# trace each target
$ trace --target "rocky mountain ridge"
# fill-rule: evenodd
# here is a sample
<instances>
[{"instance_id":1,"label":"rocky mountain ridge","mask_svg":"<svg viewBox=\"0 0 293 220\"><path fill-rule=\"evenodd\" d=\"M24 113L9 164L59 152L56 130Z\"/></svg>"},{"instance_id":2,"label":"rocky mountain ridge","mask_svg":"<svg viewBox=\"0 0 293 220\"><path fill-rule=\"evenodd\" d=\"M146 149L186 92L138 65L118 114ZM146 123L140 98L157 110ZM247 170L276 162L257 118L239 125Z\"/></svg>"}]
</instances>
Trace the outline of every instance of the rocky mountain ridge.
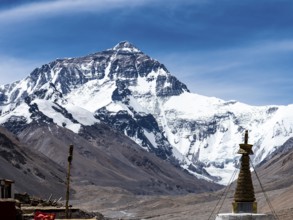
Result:
<instances>
[{"instance_id":1,"label":"rocky mountain ridge","mask_svg":"<svg viewBox=\"0 0 293 220\"><path fill-rule=\"evenodd\" d=\"M170 73L164 65L153 59L128 42L122 42L110 49L78 58L58 59L35 70L26 78L18 82L0 87L0 123L16 134L20 133L32 122L52 124L53 123L78 133L85 127L101 123L105 123L129 137L146 150L154 153L162 159L172 161L198 177L226 184L238 163L237 151L238 144L242 142L244 130L248 129L250 134L250 143L254 144L254 163L258 164L280 147L292 136L293 126L292 105L286 106L265 106L261 107L251 106L235 101L226 101L211 97L207 97L192 93L188 90L187 86Z\"/></svg>"}]
</instances>

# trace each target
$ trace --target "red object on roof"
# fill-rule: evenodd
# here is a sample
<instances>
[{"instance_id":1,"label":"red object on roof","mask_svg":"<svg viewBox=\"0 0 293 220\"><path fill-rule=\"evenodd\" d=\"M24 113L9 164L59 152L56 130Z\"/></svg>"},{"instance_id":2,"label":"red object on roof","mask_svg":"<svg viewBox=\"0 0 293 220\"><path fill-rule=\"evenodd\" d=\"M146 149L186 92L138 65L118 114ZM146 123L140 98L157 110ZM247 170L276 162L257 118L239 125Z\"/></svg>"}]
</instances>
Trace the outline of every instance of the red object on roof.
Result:
<instances>
[{"instance_id":1,"label":"red object on roof","mask_svg":"<svg viewBox=\"0 0 293 220\"><path fill-rule=\"evenodd\" d=\"M55 214L49 213L45 213L37 211L34 216L34 220L55 220Z\"/></svg>"}]
</instances>

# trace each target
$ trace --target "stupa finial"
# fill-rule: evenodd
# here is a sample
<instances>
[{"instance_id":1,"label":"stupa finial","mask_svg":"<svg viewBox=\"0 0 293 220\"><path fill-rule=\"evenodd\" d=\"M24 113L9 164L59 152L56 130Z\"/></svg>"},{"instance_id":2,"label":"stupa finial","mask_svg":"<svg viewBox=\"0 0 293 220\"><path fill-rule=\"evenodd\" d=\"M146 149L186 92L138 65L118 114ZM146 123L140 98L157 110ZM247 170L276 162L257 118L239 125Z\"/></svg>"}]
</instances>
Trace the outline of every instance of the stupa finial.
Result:
<instances>
[{"instance_id":1,"label":"stupa finial","mask_svg":"<svg viewBox=\"0 0 293 220\"><path fill-rule=\"evenodd\" d=\"M244 143L247 144L248 144L248 130L246 130L245 133L245 139Z\"/></svg>"}]
</instances>

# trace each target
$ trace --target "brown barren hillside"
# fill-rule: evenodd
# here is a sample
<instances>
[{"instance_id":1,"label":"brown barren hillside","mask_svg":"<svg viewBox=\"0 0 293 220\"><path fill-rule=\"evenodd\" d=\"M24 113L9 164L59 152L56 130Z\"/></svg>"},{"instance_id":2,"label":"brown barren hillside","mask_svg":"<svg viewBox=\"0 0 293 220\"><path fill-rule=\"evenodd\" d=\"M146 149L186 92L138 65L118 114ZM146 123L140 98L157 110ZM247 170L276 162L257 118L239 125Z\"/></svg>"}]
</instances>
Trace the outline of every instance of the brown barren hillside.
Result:
<instances>
[{"instance_id":1,"label":"brown barren hillside","mask_svg":"<svg viewBox=\"0 0 293 220\"><path fill-rule=\"evenodd\" d=\"M216 192L183 195L165 196L137 196L126 194L120 191L114 191L115 193L109 189L94 190L90 201L83 200L81 207L91 210L99 210L107 216L116 219L122 218L125 219L139 219L176 220L180 219L191 220L213 219L217 213L231 212L232 208L232 203L236 185L234 182L227 192L226 198L223 200L224 189ZM257 173L264 189L263 193L255 173L252 173L253 180L258 206L258 212L263 213L273 213L264 194L266 194L268 199L277 215L279 220L293 220L293 186L292 169L293 163L292 138L283 145L279 152L267 159L261 166L257 168ZM114 203L107 202L113 198ZM82 189L79 193L84 194ZM214 215L210 215L214 210Z\"/></svg>"}]
</instances>

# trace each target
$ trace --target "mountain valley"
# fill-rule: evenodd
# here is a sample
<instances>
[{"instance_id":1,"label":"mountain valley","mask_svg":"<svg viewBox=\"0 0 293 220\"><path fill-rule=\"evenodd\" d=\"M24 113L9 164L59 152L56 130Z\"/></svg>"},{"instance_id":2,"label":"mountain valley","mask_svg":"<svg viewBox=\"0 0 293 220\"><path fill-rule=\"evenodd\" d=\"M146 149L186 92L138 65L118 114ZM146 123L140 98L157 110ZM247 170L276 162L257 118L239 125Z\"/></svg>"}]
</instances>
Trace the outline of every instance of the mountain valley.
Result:
<instances>
[{"instance_id":1,"label":"mountain valley","mask_svg":"<svg viewBox=\"0 0 293 220\"><path fill-rule=\"evenodd\" d=\"M100 211L106 216L115 219L191 219L195 216L207 219L234 171L239 165L238 147L243 141L244 130L249 130L249 143L253 144L254 154L251 159L274 206L281 215L285 216L292 211L292 180L291 176L293 147L293 105L283 106L252 106L235 101L226 101L213 97L208 97L190 92L186 85L169 72L163 64L145 54L131 43L124 41L109 49L82 57L58 59L33 70L25 79L0 87L0 151L1 177L15 180L16 191L47 197L52 194L57 198L64 196L68 150L70 144L74 145L72 173L72 203L90 211ZM253 177L261 211L270 212L255 175ZM223 211L229 211L236 183L233 183L223 207Z\"/></svg>"}]
</instances>

